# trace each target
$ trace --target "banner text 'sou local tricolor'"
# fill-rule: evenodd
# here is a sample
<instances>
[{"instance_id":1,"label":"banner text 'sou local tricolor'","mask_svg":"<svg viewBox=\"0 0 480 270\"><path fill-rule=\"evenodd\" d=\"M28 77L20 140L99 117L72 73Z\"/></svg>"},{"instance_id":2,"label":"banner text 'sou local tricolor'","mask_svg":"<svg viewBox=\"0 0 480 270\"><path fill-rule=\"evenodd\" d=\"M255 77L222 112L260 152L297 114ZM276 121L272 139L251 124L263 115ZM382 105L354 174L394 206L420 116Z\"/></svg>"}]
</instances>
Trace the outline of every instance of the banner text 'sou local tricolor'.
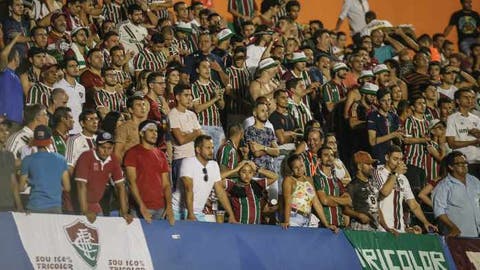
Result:
<instances>
[{"instance_id":1,"label":"banner text 'sou local tricolor'","mask_svg":"<svg viewBox=\"0 0 480 270\"><path fill-rule=\"evenodd\" d=\"M13 213L14 218L22 244L32 265L33 269L115 269L115 267L132 267L137 270L153 269L151 259L140 221L136 219L128 226L123 218L99 218L92 224L88 222L84 216L36 214L26 215L22 213Z\"/></svg>"}]
</instances>

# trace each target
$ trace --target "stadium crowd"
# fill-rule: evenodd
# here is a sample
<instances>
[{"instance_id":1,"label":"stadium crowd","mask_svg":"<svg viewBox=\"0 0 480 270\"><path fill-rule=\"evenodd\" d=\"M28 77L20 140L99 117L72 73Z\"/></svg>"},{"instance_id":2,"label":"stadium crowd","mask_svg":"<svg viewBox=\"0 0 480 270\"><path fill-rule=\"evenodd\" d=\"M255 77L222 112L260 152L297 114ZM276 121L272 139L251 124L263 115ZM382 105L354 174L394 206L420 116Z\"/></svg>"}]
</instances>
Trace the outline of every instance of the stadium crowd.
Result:
<instances>
[{"instance_id":1,"label":"stadium crowd","mask_svg":"<svg viewBox=\"0 0 480 270\"><path fill-rule=\"evenodd\" d=\"M377 17L366 0L345 0L334 30L325 29L321 20L299 23L301 4L295 0L263 0L259 6L252 0L228 0L228 9L233 17L233 23L200 2L129 0L8 0L9 17L2 21L0 35L0 210L5 211L24 211L42 213L84 214L93 223L97 215L108 216L116 212L130 222L132 218L166 219L173 225L176 220L212 221L212 216L234 223L331 228L334 232L341 228L398 233L419 233L439 232L446 235L478 237L480 232L480 17L472 8L472 0L460 0L461 9L453 13L444 31L433 35L417 33L408 25L395 26ZM345 19L350 23L351 38L339 30ZM455 26L458 34L458 45L447 39Z\"/></svg>"}]
</instances>

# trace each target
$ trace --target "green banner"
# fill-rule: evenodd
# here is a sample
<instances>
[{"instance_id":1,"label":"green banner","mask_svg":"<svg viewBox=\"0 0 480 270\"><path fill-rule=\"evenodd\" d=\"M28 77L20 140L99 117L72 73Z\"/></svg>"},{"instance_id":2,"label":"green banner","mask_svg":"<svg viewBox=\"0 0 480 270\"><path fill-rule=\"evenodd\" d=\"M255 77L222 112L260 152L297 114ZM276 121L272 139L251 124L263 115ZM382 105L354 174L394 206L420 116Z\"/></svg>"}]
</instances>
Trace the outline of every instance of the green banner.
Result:
<instances>
[{"instance_id":1,"label":"green banner","mask_svg":"<svg viewBox=\"0 0 480 270\"><path fill-rule=\"evenodd\" d=\"M442 245L437 236L433 235L417 235L404 233L396 236L390 233L380 232L355 231L347 230L343 231L354 248L357 255L361 263L363 269L376 269L380 270L387 269L391 270L402 269L430 269L434 270L441 269L449 269Z\"/></svg>"}]
</instances>

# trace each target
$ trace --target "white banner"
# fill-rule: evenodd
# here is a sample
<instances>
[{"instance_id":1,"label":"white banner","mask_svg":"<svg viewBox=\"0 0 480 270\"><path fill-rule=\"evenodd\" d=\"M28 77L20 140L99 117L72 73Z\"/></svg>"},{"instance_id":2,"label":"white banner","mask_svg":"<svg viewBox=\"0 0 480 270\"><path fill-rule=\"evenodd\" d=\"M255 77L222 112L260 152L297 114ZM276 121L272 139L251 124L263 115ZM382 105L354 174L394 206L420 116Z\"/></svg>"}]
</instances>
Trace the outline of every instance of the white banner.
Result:
<instances>
[{"instance_id":1,"label":"white banner","mask_svg":"<svg viewBox=\"0 0 480 270\"><path fill-rule=\"evenodd\" d=\"M43 214L36 214L12 213L14 217L22 243L35 270L36 269L92 269L133 270L148 270L153 269L151 258L141 224L137 218L128 226L123 218L107 217L100 217L92 224L83 216Z\"/></svg>"}]
</instances>

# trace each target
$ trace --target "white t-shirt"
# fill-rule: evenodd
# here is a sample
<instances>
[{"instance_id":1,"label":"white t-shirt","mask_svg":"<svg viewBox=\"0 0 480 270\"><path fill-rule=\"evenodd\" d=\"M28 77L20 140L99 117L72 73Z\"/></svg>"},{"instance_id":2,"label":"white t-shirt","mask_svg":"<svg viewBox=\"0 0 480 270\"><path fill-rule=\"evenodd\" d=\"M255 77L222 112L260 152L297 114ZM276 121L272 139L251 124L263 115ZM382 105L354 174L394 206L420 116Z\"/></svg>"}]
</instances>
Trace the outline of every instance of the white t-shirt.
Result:
<instances>
[{"instance_id":1,"label":"white t-shirt","mask_svg":"<svg viewBox=\"0 0 480 270\"><path fill-rule=\"evenodd\" d=\"M379 202L379 208L382 212L386 225L390 228L392 228L400 232L405 232L405 226L403 218L403 202L411 199L415 199L409 183L407 178L403 175L399 175L396 183L392 191L389 195ZM373 182L376 188L380 190L387 180L390 173L383 165L377 167L373 174ZM379 228L382 230L384 228Z\"/></svg>"},{"instance_id":2,"label":"white t-shirt","mask_svg":"<svg viewBox=\"0 0 480 270\"><path fill-rule=\"evenodd\" d=\"M454 100L454 93L459 89L456 86L452 85L451 85L449 89L445 89L440 87L442 86L437 86L437 90L438 94L441 94L448 97L452 100Z\"/></svg>"},{"instance_id":3,"label":"white t-shirt","mask_svg":"<svg viewBox=\"0 0 480 270\"><path fill-rule=\"evenodd\" d=\"M66 155L67 164L72 167L75 167L77 161L81 154L94 148L95 144L96 134L92 137L88 137L83 134L84 133L81 133L71 136L67 139L66 148L66 152L65 157Z\"/></svg>"},{"instance_id":4,"label":"white t-shirt","mask_svg":"<svg viewBox=\"0 0 480 270\"><path fill-rule=\"evenodd\" d=\"M7 150L12 153L16 159L20 159L23 158L22 155L22 150L24 146L28 145L33 136L34 135L32 130L26 126L25 125L22 129L14 133L7 139L6 144L6 150Z\"/></svg>"},{"instance_id":5,"label":"white t-shirt","mask_svg":"<svg viewBox=\"0 0 480 270\"><path fill-rule=\"evenodd\" d=\"M469 113L467 117L463 116L460 112L455 112L447 118L447 122L446 137L454 137L458 141L473 141L477 139L475 137L468 134L468 130L475 128L480 129L480 118L473 114ZM473 146L469 146L465 147L456 149L466 155L468 163L480 163L480 151L479 147Z\"/></svg>"},{"instance_id":6,"label":"white t-shirt","mask_svg":"<svg viewBox=\"0 0 480 270\"><path fill-rule=\"evenodd\" d=\"M203 172L204 167L196 157L190 157L182 160L179 177L190 177L193 181L193 209L195 214L199 214L202 213L204 207L215 183L222 180L218 164L214 161L209 161L205 167L207 171L208 181L205 181L205 175ZM186 209L185 200L185 192L183 182L180 178L177 182L177 186L176 190L172 195L172 207L175 212L180 212Z\"/></svg>"},{"instance_id":7,"label":"white t-shirt","mask_svg":"<svg viewBox=\"0 0 480 270\"><path fill-rule=\"evenodd\" d=\"M79 117L82 111L83 104L85 103L85 87L76 81L74 85L70 85L65 79L63 79L53 85L54 88L61 88L65 90L69 98L68 99L67 106L72 110L71 113L74 120L74 124L73 128L70 132L70 134L77 134L81 132L82 128L79 122Z\"/></svg>"},{"instance_id":8,"label":"white t-shirt","mask_svg":"<svg viewBox=\"0 0 480 270\"><path fill-rule=\"evenodd\" d=\"M169 112L168 116L171 128L179 128L181 132L190 133L197 129L202 129L198 121L196 114L191 111L187 110L185 112L181 112L174 108ZM174 138L173 143L173 160L189 157L195 156L194 143L193 141L179 146Z\"/></svg>"}]
</instances>

